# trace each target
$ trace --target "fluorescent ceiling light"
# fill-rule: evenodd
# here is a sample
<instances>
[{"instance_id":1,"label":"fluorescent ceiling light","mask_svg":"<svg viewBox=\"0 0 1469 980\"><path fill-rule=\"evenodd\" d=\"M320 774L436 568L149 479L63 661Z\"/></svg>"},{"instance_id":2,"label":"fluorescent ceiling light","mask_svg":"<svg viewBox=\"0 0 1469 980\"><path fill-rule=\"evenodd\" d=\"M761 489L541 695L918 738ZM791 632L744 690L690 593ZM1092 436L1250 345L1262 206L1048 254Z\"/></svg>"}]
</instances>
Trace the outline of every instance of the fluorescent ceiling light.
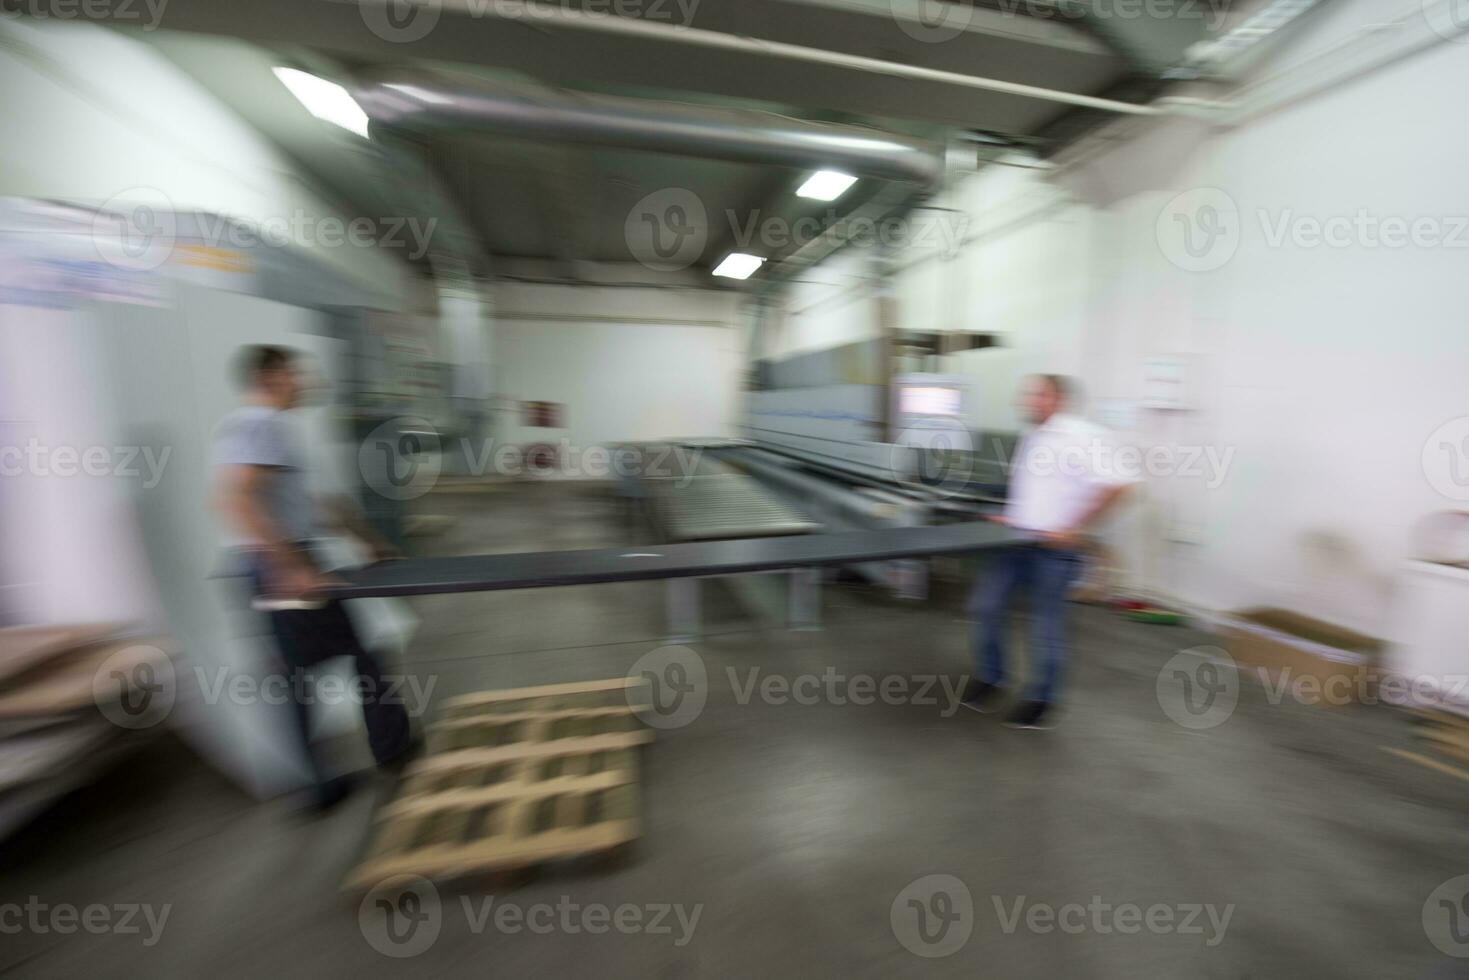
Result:
<instances>
[{"instance_id":1,"label":"fluorescent ceiling light","mask_svg":"<svg viewBox=\"0 0 1469 980\"><path fill-rule=\"evenodd\" d=\"M728 255L713 271L712 275L742 280L749 278L765 262L765 258L745 253L734 252Z\"/></svg>"},{"instance_id":2,"label":"fluorescent ceiling light","mask_svg":"<svg viewBox=\"0 0 1469 980\"><path fill-rule=\"evenodd\" d=\"M369 138L367 115L344 87L335 83L303 71L281 67L275 67L271 70L312 115L353 132L365 138Z\"/></svg>"},{"instance_id":3,"label":"fluorescent ceiling light","mask_svg":"<svg viewBox=\"0 0 1469 980\"><path fill-rule=\"evenodd\" d=\"M797 191L797 196L824 201L833 201L847 191L856 181L855 177L841 172L829 170L822 170L814 173Z\"/></svg>"}]
</instances>

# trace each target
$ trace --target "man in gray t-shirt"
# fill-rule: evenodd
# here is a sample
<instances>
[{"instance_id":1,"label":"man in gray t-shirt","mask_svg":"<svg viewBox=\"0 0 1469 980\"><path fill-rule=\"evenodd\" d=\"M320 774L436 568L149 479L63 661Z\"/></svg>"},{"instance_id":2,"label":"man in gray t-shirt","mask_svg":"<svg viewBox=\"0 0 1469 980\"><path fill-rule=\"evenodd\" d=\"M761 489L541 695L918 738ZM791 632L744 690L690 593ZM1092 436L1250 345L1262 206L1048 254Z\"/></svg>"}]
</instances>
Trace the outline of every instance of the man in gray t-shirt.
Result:
<instances>
[{"instance_id":1,"label":"man in gray t-shirt","mask_svg":"<svg viewBox=\"0 0 1469 980\"><path fill-rule=\"evenodd\" d=\"M215 468L240 467L261 467L269 470L270 478L262 481L259 487L260 503L266 514L288 541L306 541L318 536L315 503L310 494L304 460L295 431L286 413L269 404L246 404L227 416L216 431L214 458Z\"/></svg>"},{"instance_id":2,"label":"man in gray t-shirt","mask_svg":"<svg viewBox=\"0 0 1469 980\"><path fill-rule=\"evenodd\" d=\"M300 599L329 584L306 549L307 542L319 536L315 502L310 493L303 454L289 413L301 403L306 385L295 352L277 346L246 349L241 367L245 403L224 419L215 434L214 465L218 480L220 509L239 542L249 553L262 578L263 590L275 597Z\"/></svg>"},{"instance_id":3,"label":"man in gray t-shirt","mask_svg":"<svg viewBox=\"0 0 1469 980\"><path fill-rule=\"evenodd\" d=\"M219 485L219 507L249 555L251 586L256 598L268 600L268 613L295 710L295 731L313 771L317 807L327 808L347 794L348 780L327 775L311 744L309 706L314 699L314 678L309 669L334 656L352 656L355 662L354 690L360 690L370 746L380 766L395 766L414 749L406 708L385 679L377 657L365 649L341 601L321 599L318 594L332 583L312 550L312 540L321 534L306 474L305 458L287 413L300 403L304 387L295 352L279 347L253 347L243 352L244 405L226 418L217 431L214 458ZM385 543L343 507L342 518L379 558L387 557Z\"/></svg>"},{"instance_id":4,"label":"man in gray t-shirt","mask_svg":"<svg viewBox=\"0 0 1469 980\"><path fill-rule=\"evenodd\" d=\"M265 575L267 591L273 598L298 599L330 583L319 571L306 546L327 532L321 519L363 541L376 561L397 556L396 550L365 521L354 503L342 497L319 502L312 497L305 450L290 412L301 404L305 385L296 353L280 346L247 348L241 371L245 389L244 404L224 419L215 432L213 462L219 485L219 505L238 545L249 551Z\"/></svg>"}]
</instances>

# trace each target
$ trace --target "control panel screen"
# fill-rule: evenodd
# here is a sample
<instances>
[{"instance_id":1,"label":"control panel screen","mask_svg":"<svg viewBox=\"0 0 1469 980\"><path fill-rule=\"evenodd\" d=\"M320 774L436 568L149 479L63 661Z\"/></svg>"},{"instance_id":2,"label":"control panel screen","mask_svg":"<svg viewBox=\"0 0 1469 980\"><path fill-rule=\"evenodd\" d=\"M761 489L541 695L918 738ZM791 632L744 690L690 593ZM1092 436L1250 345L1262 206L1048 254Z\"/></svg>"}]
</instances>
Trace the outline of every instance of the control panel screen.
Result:
<instances>
[{"instance_id":1,"label":"control panel screen","mask_svg":"<svg viewBox=\"0 0 1469 980\"><path fill-rule=\"evenodd\" d=\"M899 415L904 416L939 416L958 417L962 412L962 392L959 388L932 386L903 386L899 393Z\"/></svg>"}]
</instances>

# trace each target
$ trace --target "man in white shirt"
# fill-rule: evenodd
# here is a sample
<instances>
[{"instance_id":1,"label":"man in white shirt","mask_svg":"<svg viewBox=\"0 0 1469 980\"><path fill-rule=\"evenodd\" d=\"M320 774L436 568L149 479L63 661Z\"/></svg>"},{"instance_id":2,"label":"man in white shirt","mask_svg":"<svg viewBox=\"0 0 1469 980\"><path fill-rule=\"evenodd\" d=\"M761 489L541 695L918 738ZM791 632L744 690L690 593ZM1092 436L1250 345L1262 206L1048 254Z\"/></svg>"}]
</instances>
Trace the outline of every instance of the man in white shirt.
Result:
<instances>
[{"instance_id":1,"label":"man in white shirt","mask_svg":"<svg viewBox=\"0 0 1469 980\"><path fill-rule=\"evenodd\" d=\"M992 711L1002 699L1006 682L1005 634L1010 605L1018 589L1028 587L1033 628L1030 646L1029 687L1007 723L1014 727L1034 729L1052 727L1052 712L1066 658L1065 605L1070 588L1082 568L1084 535L1093 524L1115 506L1139 477L1118 466L1104 429L1065 411L1074 385L1061 375L1036 375L1024 381L1020 399L1021 416L1035 428L1020 442L1011 468L1009 493L1004 515L992 519L1035 534L1036 542L998 552L990 568L975 583L977 677L967 688L964 705L980 712Z\"/></svg>"}]
</instances>

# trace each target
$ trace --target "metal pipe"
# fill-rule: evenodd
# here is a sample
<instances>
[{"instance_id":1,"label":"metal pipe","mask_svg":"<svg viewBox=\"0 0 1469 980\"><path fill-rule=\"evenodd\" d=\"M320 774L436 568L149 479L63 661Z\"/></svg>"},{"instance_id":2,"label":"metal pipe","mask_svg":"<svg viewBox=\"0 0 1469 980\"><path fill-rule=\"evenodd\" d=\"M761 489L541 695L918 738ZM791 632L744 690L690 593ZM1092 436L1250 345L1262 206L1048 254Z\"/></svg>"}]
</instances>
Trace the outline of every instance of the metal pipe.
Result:
<instances>
[{"instance_id":1,"label":"metal pipe","mask_svg":"<svg viewBox=\"0 0 1469 980\"><path fill-rule=\"evenodd\" d=\"M579 29L783 59L969 88L1123 114L1156 115L1159 111L1151 106L1117 101L1064 91L781 42L680 25L675 26L652 23L632 17L613 16L523 0L501 0L488 4L474 0L440 0L446 10L493 16L539 27ZM389 3L393 0L360 0L365 3Z\"/></svg>"},{"instance_id":2,"label":"metal pipe","mask_svg":"<svg viewBox=\"0 0 1469 980\"><path fill-rule=\"evenodd\" d=\"M1279 37L1281 31L1300 19L1320 4L1321 0L1275 0L1218 39L1197 46L1187 61L1172 72L1168 77L1189 78L1204 74L1219 75L1239 66L1248 53L1259 50L1264 42Z\"/></svg>"},{"instance_id":3,"label":"metal pipe","mask_svg":"<svg viewBox=\"0 0 1469 980\"><path fill-rule=\"evenodd\" d=\"M522 86L500 85L412 70L401 70L364 77L353 93L375 125L395 130L447 128L484 129L515 137L575 142L739 161L846 170L856 175L933 185L943 176L944 165L941 146L865 128L804 121L763 112L721 109Z\"/></svg>"},{"instance_id":4,"label":"metal pipe","mask_svg":"<svg viewBox=\"0 0 1469 980\"><path fill-rule=\"evenodd\" d=\"M1170 114L1194 116L1220 126L1237 126L1254 118L1363 77L1421 51L1454 40L1469 31L1469 23L1456 15L1455 0L1424 0L1405 9L1395 20L1370 22L1304 59L1257 78L1224 99L1164 97L1154 104Z\"/></svg>"}]
</instances>

